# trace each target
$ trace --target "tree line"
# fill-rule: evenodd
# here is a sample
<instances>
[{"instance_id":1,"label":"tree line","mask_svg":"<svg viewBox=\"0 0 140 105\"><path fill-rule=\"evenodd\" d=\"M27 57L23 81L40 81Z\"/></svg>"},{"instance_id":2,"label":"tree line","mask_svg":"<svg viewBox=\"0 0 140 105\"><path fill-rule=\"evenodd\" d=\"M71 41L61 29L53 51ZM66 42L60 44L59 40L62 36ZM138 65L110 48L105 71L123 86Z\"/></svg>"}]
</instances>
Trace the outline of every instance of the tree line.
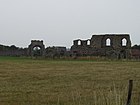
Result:
<instances>
[{"instance_id":1,"label":"tree line","mask_svg":"<svg viewBox=\"0 0 140 105\"><path fill-rule=\"evenodd\" d=\"M1 51L12 50L23 50L23 48L16 47L15 45L8 46L2 45L0 45L0 49Z\"/></svg>"}]
</instances>

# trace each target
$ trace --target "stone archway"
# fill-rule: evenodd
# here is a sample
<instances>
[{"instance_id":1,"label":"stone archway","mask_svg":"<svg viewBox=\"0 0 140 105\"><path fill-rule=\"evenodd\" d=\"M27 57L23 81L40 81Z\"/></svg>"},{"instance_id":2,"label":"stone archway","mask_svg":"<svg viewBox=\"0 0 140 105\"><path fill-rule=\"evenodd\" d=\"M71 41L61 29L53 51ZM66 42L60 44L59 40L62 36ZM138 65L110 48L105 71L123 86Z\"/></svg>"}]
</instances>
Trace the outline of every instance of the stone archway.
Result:
<instances>
[{"instance_id":1,"label":"stone archway","mask_svg":"<svg viewBox=\"0 0 140 105\"><path fill-rule=\"evenodd\" d=\"M31 43L28 48L28 55L33 57L34 55L34 49L35 47L39 47L40 49L40 56L45 56L45 47L42 40L41 41L39 40L31 40Z\"/></svg>"}]
</instances>

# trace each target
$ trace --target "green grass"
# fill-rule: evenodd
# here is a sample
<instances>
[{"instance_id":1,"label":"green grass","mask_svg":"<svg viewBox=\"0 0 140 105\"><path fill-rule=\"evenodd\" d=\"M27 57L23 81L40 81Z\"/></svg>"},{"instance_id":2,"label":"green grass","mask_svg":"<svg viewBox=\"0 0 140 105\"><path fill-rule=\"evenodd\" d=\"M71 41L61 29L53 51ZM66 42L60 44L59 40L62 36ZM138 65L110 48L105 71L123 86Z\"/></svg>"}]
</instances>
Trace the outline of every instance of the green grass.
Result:
<instances>
[{"instance_id":1,"label":"green grass","mask_svg":"<svg viewBox=\"0 0 140 105\"><path fill-rule=\"evenodd\" d=\"M9 57L0 57L0 105L123 105L126 103L128 82L130 79L134 79L134 85L132 99L132 105L138 105L139 96L140 88L140 62L124 61L98 61L80 60L82 61L76 60L40 60L35 60L27 58Z\"/></svg>"}]
</instances>

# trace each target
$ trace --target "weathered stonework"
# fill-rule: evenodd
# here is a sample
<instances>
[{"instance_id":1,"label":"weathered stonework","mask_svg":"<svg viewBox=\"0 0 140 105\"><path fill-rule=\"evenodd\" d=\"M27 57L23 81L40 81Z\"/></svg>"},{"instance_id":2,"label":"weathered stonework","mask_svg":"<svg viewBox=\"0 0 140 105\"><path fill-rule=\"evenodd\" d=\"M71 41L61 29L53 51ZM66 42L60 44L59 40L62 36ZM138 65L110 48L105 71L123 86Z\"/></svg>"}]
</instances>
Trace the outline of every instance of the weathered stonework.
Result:
<instances>
[{"instance_id":1,"label":"weathered stonework","mask_svg":"<svg viewBox=\"0 0 140 105\"><path fill-rule=\"evenodd\" d=\"M58 58L65 56L71 56L75 58L77 56L102 56L112 58L122 59L129 58L140 58L139 51L140 53L140 50L135 49L131 49L131 42L129 34L106 34L102 35L94 35L90 38L92 39L83 40L79 39L73 41L73 45L72 45L71 49L68 50L66 47L55 47L57 46L49 47L45 48L45 45L44 45L42 40L32 40L30 46L29 44L28 48L19 48L15 46L6 46L0 45L0 55L3 56L32 56L30 57L37 56L48 57L53 58L57 57ZM41 49L38 50L38 48L39 48ZM37 49L33 49L36 48L37 48Z\"/></svg>"},{"instance_id":2,"label":"weathered stonework","mask_svg":"<svg viewBox=\"0 0 140 105\"><path fill-rule=\"evenodd\" d=\"M85 40L79 40L81 39L75 40L72 42L74 43L73 46L71 48L72 55L83 56L104 56L108 57L121 59L122 58L130 58L131 56L131 42L129 34L106 34L104 35L93 35L91 39Z\"/></svg>"},{"instance_id":3,"label":"weathered stonework","mask_svg":"<svg viewBox=\"0 0 140 105\"><path fill-rule=\"evenodd\" d=\"M52 47L47 47L46 50L46 57L53 58L57 57L58 58L63 57L61 56L66 56L66 51L67 53L66 48L67 47L58 47L54 46Z\"/></svg>"},{"instance_id":4,"label":"weathered stonework","mask_svg":"<svg viewBox=\"0 0 140 105\"><path fill-rule=\"evenodd\" d=\"M41 41L37 40L32 40L31 43L28 48L28 55L33 57L34 56L33 51L34 47L39 47L41 51L39 52L41 52L41 56L45 56L45 47L42 40Z\"/></svg>"}]
</instances>

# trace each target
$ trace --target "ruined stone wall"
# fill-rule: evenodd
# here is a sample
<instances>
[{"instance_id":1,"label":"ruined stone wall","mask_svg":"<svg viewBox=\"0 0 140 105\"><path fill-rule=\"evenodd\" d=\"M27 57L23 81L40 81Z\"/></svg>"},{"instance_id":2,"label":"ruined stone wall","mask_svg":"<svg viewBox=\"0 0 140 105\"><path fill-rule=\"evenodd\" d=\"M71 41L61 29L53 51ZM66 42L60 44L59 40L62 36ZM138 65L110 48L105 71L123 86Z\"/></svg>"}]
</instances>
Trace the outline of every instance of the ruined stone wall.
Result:
<instances>
[{"instance_id":1,"label":"ruined stone wall","mask_svg":"<svg viewBox=\"0 0 140 105\"><path fill-rule=\"evenodd\" d=\"M70 51L68 51L67 52L66 47L47 47L45 50L45 45L44 45L42 40L32 40L30 46L29 44L28 49L19 50L19 49L13 46L10 48L14 48L14 50L4 50L2 49L5 47L1 46L0 55L11 56L26 56L26 55L30 56L34 56L34 51L32 50L36 47L39 47L40 49L41 56L46 57L53 57L58 56L56 57L66 56L70 54L70 55L75 56L103 56L113 58L123 59L124 58L130 58L132 54L131 49L131 44L130 35L128 34L106 34L102 35L94 35L90 38L92 39L83 40L79 39L73 41L73 45L71 47Z\"/></svg>"},{"instance_id":2,"label":"ruined stone wall","mask_svg":"<svg viewBox=\"0 0 140 105\"><path fill-rule=\"evenodd\" d=\"M77 55L81 56L85 55L85 56L89 55L90 56L104 56L116 58L127 58L131 57L131 42L129 34L107 34L103 35L93 35L91 39L85 40L79 40L81 39L75 40L74 39L73 44L71 48L71 52L73 55ZM87 42L89 41L90 43L88 44Z\"/></svg>"},{"instance_id":3,"label":"ruined stone wall","mask_svg":"<svg viewBox=\"0 0 140 105\"><path fill-rule=\"evenodd\" d=\"M66 47L58 47L52 46L54 47L48 47L46 48L46 52L45 56L50 58L59 57L66 56L67 50L66 52Z\"/></svg>"},{"instance_id":4,"label":"ruined stone wall","mask_svg":"<svg viewBox=\"0 0 140 105\"><path fill-rule=\"evenodd\" d=\"M127 40L127 43L125 47L128 48L132 47L131 46L131 42L129 34L106 34L104 35L93 35L91 39L91 45L92 47L101 48L105 48L106 46L106 40L109 39L110 39L111 43L111 46L109 46L115 49L122 48L123 47L122 44L122 40L125 39Z\"/></svg>"},{"instance_id":5,"label":"ruined stone wall","mask_svg":"<svg viewBox=\"0 0 140 105\"><path fill-rule=\"evenodd\" d=\"M92 53L92 49L90 45L91 41L90 43L90 39L86 40L82 40L78 39L79 40L74 40L73 42L73 46L71 47L71 51L73 55L75 54L80 56L84 56L89 55Z\"/></svg>"},{"instance_id":6,"label":"ruined stone wall","mask_svg":"<svg viewBox=\"0 0 140 105\"><path fill-rule=\"evenodd\" d=\"M34 47L39 47L41 51L41 56L45 56L45 44L44 46L42 39L41 41L39 40L31 40L31 43L28 48L28 55L33 57L34 55L33 51Z\"/></svg>"}]
</instances>

